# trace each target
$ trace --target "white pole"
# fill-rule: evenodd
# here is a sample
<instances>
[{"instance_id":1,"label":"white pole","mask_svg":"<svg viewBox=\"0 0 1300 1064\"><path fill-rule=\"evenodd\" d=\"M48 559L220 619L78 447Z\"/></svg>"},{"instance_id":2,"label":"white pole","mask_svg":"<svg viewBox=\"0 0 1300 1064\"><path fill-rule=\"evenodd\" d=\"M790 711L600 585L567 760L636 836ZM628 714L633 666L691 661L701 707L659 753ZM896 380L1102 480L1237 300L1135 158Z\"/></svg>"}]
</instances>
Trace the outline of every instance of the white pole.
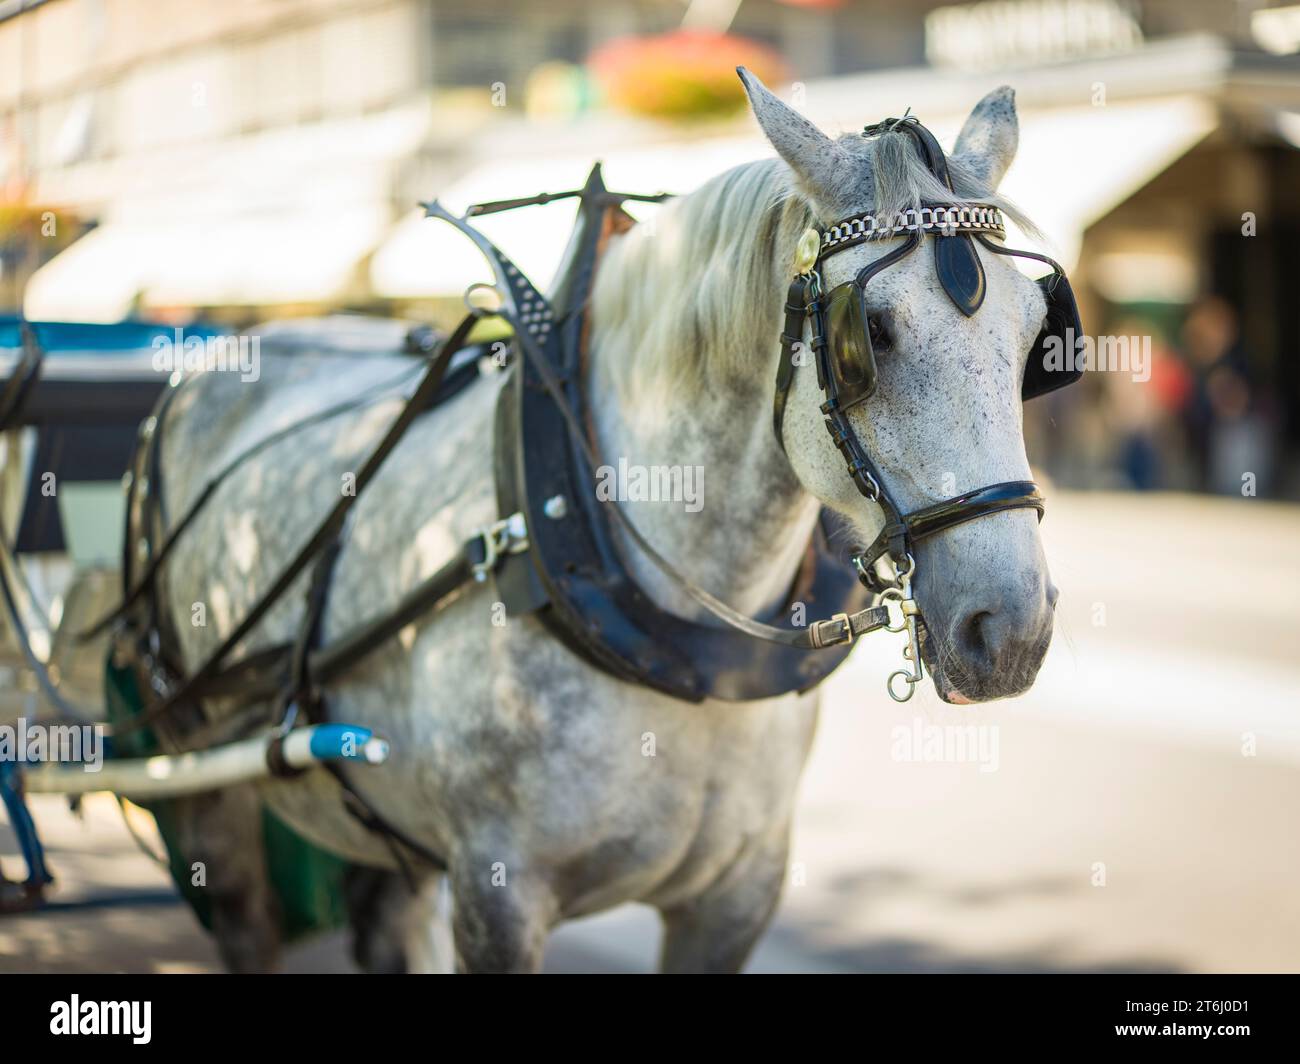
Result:
<instances>
[{"instance_id":1,"label":"white pole","mask_svg":"<svg viewBox=\"0 0 1300 1064\"><path fill-rule=\"evenodd\" d=\"M268 752L277 735L266 733L209 750L178 754L164 754L145 758L104 761L98 771L90 771L82 764L43 763L23 769L22 788L31 793L83 794L103 790L141 799L170 797L225 787L271 775ZM366 728L337 724L311 726L293 731L284 738L282 753L284 763L293 768L305 768L329 760L348 760L377 765L387 760L390 745Z\"/></svg>"}]
</instances>

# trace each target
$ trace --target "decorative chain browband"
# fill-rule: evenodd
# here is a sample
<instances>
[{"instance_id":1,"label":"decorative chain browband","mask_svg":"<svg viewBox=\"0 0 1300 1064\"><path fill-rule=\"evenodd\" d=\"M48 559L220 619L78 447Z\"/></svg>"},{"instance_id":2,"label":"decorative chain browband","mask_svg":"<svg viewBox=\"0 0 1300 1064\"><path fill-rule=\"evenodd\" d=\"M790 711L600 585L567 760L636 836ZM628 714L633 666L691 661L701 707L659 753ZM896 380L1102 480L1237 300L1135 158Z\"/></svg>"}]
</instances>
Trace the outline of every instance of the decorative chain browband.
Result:
<instances>
[{"instance_id":1,"label":"decorative chain browband","mask_svg":"<svg viewBox=\"0 0 1300 1064\"><path fill-rule=\"evenodd\" d=\"M879 217L869 212L843 219L829 226L822 234L821 254L874 239L880 239L916 231L950 235L963 232L991 233L1005 238L1003 214L999 208L984 205L927 206L900 211L891 217Z\"/></svg>"}]
</instances>

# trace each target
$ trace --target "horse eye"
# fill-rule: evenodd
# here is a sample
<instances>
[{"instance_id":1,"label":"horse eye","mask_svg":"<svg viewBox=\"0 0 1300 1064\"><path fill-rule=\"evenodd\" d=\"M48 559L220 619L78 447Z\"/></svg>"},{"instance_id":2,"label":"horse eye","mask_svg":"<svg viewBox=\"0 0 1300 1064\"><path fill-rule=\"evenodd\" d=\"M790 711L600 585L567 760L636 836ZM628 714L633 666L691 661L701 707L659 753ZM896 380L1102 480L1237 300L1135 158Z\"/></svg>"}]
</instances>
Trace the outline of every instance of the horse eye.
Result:
<instances>
[{"instance_id":1,"label":"horse eye","mask_svg":"<svg viewBox=\"0 0 1300 1064\"><path fill-rule=\"evenodd\" d=\"M868 318L868 324L869 334L873 350L878 352L888 349L892 343L892 339L879 316L873 315Z\"/></svg>"}]
</instances>

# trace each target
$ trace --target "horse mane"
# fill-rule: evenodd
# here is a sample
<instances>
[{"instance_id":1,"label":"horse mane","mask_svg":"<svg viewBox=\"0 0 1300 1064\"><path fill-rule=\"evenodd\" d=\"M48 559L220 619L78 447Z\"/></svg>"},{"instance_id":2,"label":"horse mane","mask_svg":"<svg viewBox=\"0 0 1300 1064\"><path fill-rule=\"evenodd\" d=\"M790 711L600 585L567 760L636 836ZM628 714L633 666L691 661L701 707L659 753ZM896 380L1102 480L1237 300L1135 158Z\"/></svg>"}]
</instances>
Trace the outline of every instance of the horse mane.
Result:
<instances>
[{"instance_id":1,"label":"horse mane","mask_svg":"<svg viewBox=\"0 0 1300 1064\"><path fill-rule=\"evenodd\" d=\"M739 165L670 204L611 243L603 259L592 294L592 344L601 372L606 373L622 402L651 403L667 399L678 389L734 390L766 373L768 352L776 352L784 294L792 276L795 245L804 229L837 220L820 217L786 162L775 158ZM873 170L874 212L886 215L926 203L962 204L975 201L996 205L1022 230L1037 238L1038 229L1014 204L986 187L959 159L948 158L954 190L940 184L921 161L908 134L890 131L868 141L853 133L838 141Z\"/></svg>"},{"instance_id":2,"label":"horse mane","mask_svg":"<svg viewBox=\"0 0 1300 1064\"><path fill-rule=\"evenodd\" d=\"M799 234L813 222L813 209L795 189L789 168L777 159L740 165L712 179L692 193L674 201L612 243L602 261L592 295L592 344L601 370L607 373L621 401L642 404L655 393L663 396L679 388L720 387L747 368L757 376L757 354L776 341L778 309L774 294L789 266Z\"/></svg>"}]
</instances>

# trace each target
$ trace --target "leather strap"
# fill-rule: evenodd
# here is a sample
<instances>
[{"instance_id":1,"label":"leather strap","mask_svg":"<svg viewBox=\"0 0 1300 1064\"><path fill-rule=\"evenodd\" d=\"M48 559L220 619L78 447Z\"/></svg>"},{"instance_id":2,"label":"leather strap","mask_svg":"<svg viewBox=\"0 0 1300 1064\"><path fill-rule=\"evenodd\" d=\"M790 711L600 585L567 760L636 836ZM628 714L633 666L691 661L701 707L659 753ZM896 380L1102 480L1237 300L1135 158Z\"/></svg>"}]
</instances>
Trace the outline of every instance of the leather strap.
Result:
<instances>
[{"instance_id":1,"label":"leather strap","mask_svg":"<svg viewBox=\"0 0 1300 1064\"><path fill-rule=\"evenodd\" d=\"M343 636L310 655L307 670L315 684L326 685L343 674L357 661L372 652L401 630L440 606L457 590L473 581L472 566L485 560L486 554L481 537L475 537L466 543L451 560L405 595L394 609L381 617L352 629Z\"/></svg>"},{"instance_id":2,"label":"leather strap","mask_svg":"<svg viewBox=\"0 0 1300 1064\"><path fill-rule=\"evenodd\" d=\"M302 672L311 688L323 688L338 679L364 657L376 650L400 631L441 607L461 588L473 582L473 565L483 562L486 556L480 536L467 543L442 567L406 594L392 611L350 629L332 642L307 652ZM286 663L291 667L296 644L286 642L264 647L250 652L212 676L202 687L201 697L237 696L250 703L272 698L285 691Z\"/></svg>"},{"instance_id":3,"label":"leather strap","mask_svg":"<svg viewBox=\"0 0 1300 1064\"><path fill-rule=\"evenodd\" d=\"M156 550L151 551L147 565L111 611L70 637L77 642L91 641L118 620L126 616L143 595L151 589L165 561L181 536L227 479L251 458L279 442L307 428L342 415L385 397L393 386L409 377L411 370L406 370L355 398L326 408L263 438L234 457L209 480L182 516L170 526ZM155 434L161 430L162 412L160 408L155 415ZM169 397L176 393L173 389L167 393Z\"/></svg>"},{"instance_id":4,"label":"leather strap","mask_svg":"<svg viewBox=\"0 0 1300 1064\"><path fill-rule=\"evenodd\" d=\"M9 427L10 422L21 410L43 367L44 351L30 323L24 318L19 318L19 324L22 346L22 356L14 367L0 396L0 430Z\"/></svg>"},{"instance_id":5,"label":"leather strap","mask_svg":"<svg viewBox=\"0 0 1300 1064\"><path fill-rule=\"evenodd\" d=\"M806 297L808 282L803 276L797 276L790 285L784 309L784 325L781 337L781 349L777 373L773 407L773 427L778 444L784 454L783 420L794 371L794 354L797 346L803 342L803 325L808 313Z\"/></svg>"},{"instance_id":6,"label":"leather strap","mask_svg":"<svg viewBox=\"0 0 1300 1064\"><path fill-rule=\"evenodd\" d=\"M813 348L818 361L819 373L826 398L821 407L832 439L845 461L848 473L861 494L870 501L878 503L885 512L887 524L899 517L878 470L862 446L847 417L847 411L840 403L837 384L828 364L829 357L826 345L826 321L820 302L812 306L814 339ZM923 238L914 231L902 245L862 268L855 282L862 288L878 273L910 254Z\"/></svg>"},{"instance_id":7,"label":"leather strap","mask_svg":"<svg viewBox=\"0 0 1300 1064\"><path fill-rule=\"evenodd\" d=\"M971 520L1002 511L1019 508L1032 508L1037 510L1040 522L1045 510L1045 501L1036 484L1031 481L1011 481L981 487L908 514L905 519L909 536L916 542Z\"/></svg>"},{"instance_id":8,"label":"leather strap","mask_svg":"<svg viewBox=\"0 0 1300 1064\"><path fill-rule=\"evenodd\" d=\"M1040 521L1045 511L1045 501L1036 484L1030 481L1012 481L985 486L909 513L887 523L869 547L858 556L862 567L869 568L886 553L899 559L910 545L966 522L998 512L1020 508L1036 508Z\"/></svg>"},{"instance_id":9,"label":"leather strap","mask_svg":"<svg viewBox=\"0 0 1300 1064\"><path fill-rule=\"evenodd\" d=\"M419 843L380 815L370 802L366 800L346 774L343 761L326 761L321 764L336 779L344 794L344 807L362 826L384 839L388 845L389 850L413 894L417 892L418 885L397 844L414 853L436 870L445 871L449 866L445 858Z\"/></svg>"},{"instance_id":10,"label":"leather strap","mask_svg":"<svg viewBox=\"0 0 1300 1064\"><path fill-rule=\"evenodd\" d=\"M414 392L357 474L353 493L342 496L299 552L219 646L208 655L201 665L155 705L114 731L116 735L128 734L149 726L166 715L181 702L194 698L206 682L218 673L224 660L281 598L302 570L339 534L349 511L411 423L437 391L455 353L463 347L480 314L473 312L465 317L432 359Z\"/></svg>"}]
</instances>

